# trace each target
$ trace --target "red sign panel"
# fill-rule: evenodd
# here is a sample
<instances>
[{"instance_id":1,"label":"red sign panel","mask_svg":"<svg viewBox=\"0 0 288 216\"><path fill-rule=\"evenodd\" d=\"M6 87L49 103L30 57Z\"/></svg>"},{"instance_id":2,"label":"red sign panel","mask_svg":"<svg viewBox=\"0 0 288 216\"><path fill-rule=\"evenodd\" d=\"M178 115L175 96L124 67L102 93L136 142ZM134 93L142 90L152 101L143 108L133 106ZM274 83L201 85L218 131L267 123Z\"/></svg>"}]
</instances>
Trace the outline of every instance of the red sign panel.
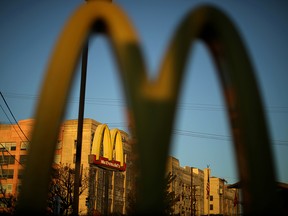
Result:
<instances>
[{"instance_id":1,"label":"red sign panel","mask_svg":"<svg viewBox=\"0 0 288 216\"><path fill-rule=\"evenodd\" d=\"M91 154L90 156L89 154L89 163L95 165L104 169L106 169L116 171L125 171L126 169L126 164L125 162L123 166L121 166L119 161L111 160L107 160L109 159L102 156L99 156L99 158L97 161L96 156L96 155Z\"/></svg>"}]
</instances>

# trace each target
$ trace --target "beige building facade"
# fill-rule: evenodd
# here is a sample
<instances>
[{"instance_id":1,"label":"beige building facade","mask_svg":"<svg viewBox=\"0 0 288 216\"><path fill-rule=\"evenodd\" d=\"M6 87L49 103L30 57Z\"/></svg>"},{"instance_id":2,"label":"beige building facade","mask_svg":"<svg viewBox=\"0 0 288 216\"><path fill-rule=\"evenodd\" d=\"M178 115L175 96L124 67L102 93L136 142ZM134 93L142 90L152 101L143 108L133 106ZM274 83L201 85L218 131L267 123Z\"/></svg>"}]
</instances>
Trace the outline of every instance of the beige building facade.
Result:
<instances>
[{"instance_id":1,"label":"beige building facade","mask_svg":"<svg viewBox=\"0 0 288 216\"><path fill-rule=\"evenodd\" d=\"M209 168L205 168L204 171L204 178L205 192L206 194L204 200L204 215L239 215L240 213L240 207L237 200L235 200L239 198L239 190L238 190L234 188L229 188L229 185L225 184L226 180L221 178L215 177L211 175L211 169ZM209 192L208 193L207 188L209 188Z\"/></svg>"},{"instance_id":2,"label":"beige building facade","mask_svg":"<svg viewBox=\"0 0 288 216\"><path fill-rule=\"evenodd\" d=\"M125 131L120 131L123 145L123 151L126 164L126 171L116 171L104 169L94 165L89 164L88 158L91 153L93 140L97 127L103 124L92 119L84 119L83 128L82 147L81 164L84 170L89 170L89 186L79 198L79 215L85 215L90 211L89 213L107 214L111 213L126 214L128 202L128 195L135 190L135 172L133 162L135 158L132 149L133 146L129 136ZM225 215L239 215L239 205L235 205L235 195L239 196L239 192L234 188L228 188L224 181L226 180L211 176L211 170L207 168L203 170L193 167L185 166L181 168L179 160L173 157L168 157L167 168L167 172L177 176L170 186L170 191L174 191L179 200L173 207L174 214L179 215L210 215L214 214ZM6 190L7 194L11 194L17 196L21 188L21 180L29 148L29 142L34 123L34 119L20 120L17 124L13 125L9 124L0 124L0 148L1 152L0 163L0 179L1 187ZM57 142L54 160L55 164L66 164L75 167L78 120L66 120L61 125ZM208 171L209 173L209 195L207 200L207 191Z\"/></svg>"},{"instance_id":3,"label":"beige building facade","mask_svg":"<svg viewBox=\"0 0 288 216\"><path fill-rule=\"evenodd\" d=\"M127 195L131 189L131 183L132 175L130 171L131 163L127 163L127 168L125 172L108 171L96 166L91 166L88 161L88 157L91 153L91 149L96 129L101 123L91 119L84 119L83 128L81 163L83 170L89 170L89 174L94 173L96 178L89 181L89 185L95 190L86 190L79 196L79 214L86 215L88 210L101 214L105 213L116 212L120 214L125 214L127 199ZM27 156L29 149L29 142L34 123L34 119L20 120L17 124L13 125L9 124L0 124L0 148L1 152L0 163L0 180L1 188L5 189L7 195L17 196L21 188L21 179ZM63 122L60 128L54 160L54 164L65 164L75 166L77 138L78 120L68 120ZM129 136L125 131L120 131L122 140L125 159L129 161L131 154L131 146L129 142ZM103 197L108 193L108 203L103 202ZM89 203L86 203L87 198L89 198ZM103 181L106 176L108 180ZM105 190L107 186L108 190Z\"/></svg>"},{"instance_id":4,"label":"beige building facade","mask_svg":"<svg viewBox=\"0 0 288 216\"><path fill-rule=\"evenodd\" d=\"M181 167L178 159L173 157L169 156L167 166L167 173L169 172L177 177L175 179L170 187L170 191L174 191L176 198L178 195L179 199L178 202L173 206L174 214L179 215L203 215L204 211L203 201L204 193L203 189L204 185L203 178L204 180L204 174L202 170L196 168L185 166L186 167Z\"/></svg>"},{"instance_id":5,"label":"beige building facade","mask_svg":"<svg viewBox=\"0 0 288 216\"><path fill-rule=\"evenodd\" d=\"M89 184L89 190L85 191L79 198L79 212L86 214L88 210L101 214L115 212L122 214L126 213L127 194L130 192L131 188L130 182L132 173L131 174L130 163L126 163L126 171L122 172L107 170L89 164L88 156L91 154L93 141L96 129L101 123L91 119L84 119L82 141L82 146L81 165L83 165L83 170L88 168L91 176ZM75 164L76 152L78 120L68 120L63 123L61 134L62 136L62 153L60 157L56 162L61 162L65 164ZM129 162L131 155L131 146L129 140L129 136L126 132L122 131L121 132L125 160ZM86 200L88 197L88 207L86 204ZM104 198L108 195L108 199Z\"/></svg>"},{"instance_id":6,"label":"beige building facade","mask_svg":"<svg viewBox=\"0 0 288 216\"><path fill-rule=\"evenodd\" d=\"M27 158L27 153L29 145L29 140L30 136L33 126L34 121L31 119L26 119L28 120L23 120L14 125L8 124L0 124L0 181L2 188L6 190L6 194L11 194L16 196L21 188L21 180L25 163Z\"/></svg>"},{"instance_id":7,"label":"beige building facade","mask_svg":"<svg viewBox=\"0 0 288 216\"><path fill-rule=\"evenodd\" d=\"M177 176L174 181L170 187L170 191L174 191L176 196L179 196L179 201L173 206L174 214L179 215L193 215L197 216L206 215L239 215L239 205L235 201L235 196L239 197L239 190L232 188L228 188L229 185L225 185L226 181L223 179L211 176L211 168L206 168L203 170L196 168L187 166L181 167L178 159L170 156L168 159L167 168L167 173L172 172L170 173Z\"/></svg>"}]
</instances>

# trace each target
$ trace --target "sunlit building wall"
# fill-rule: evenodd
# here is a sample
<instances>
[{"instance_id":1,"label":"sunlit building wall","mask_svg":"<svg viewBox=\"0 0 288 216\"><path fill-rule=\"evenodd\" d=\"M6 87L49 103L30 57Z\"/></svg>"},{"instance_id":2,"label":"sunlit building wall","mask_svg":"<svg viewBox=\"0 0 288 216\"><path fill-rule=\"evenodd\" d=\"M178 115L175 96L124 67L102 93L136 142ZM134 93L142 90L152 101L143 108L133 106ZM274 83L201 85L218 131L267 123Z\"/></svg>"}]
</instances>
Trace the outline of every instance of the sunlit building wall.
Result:
<instances>
[{"instance_id":1,"label":"sunlit building wall","mask_svg":"<svg viewBox=\"0 0 288 216\"><path fill-rule=\"evenodd\" d=\"M88 162L88 157L91 153L91 149L94 136L97 126L101 124L101 123L91 119L84 119L83 127L82 144L81 165L83 165L83 170L88 167L95 178L96 179L90 179L92 187L91 191L87 190L79 197L79 212L85 214L87 213L88 207L86 204L86 198L89 197L90 207L94 212L102 214L105 212L109 213L116 212L122 214L124 214L126 210L127 200L127 195L131 189L131 185L127 182L131 180L131 169L129 169L130 163L128 162L131 156L131 146L129 142L129 136L125 131L120 131L122 138L124 154L127 162L127 168L125 172L109 171L93 166L90 166ZM75 164L76 154L77 136L78 120L68 120L63 123L61 134L62 134L62 152L61 159L58 161L66 164ZM108 186L108 202L105 202L105 190ZM108 177L108 181L105 180L107 172Z\"/></svg>"},{"instance_id":2,"label":"sunlit building wall","mask_svg":"<svg viewBox=\"0 0 288 216\"><path fill-rule=\"evenodd\" d=\"M6 190L6 194L16 196L21 188L21 180L25 163L27 158L27 153L29 145L29 141L34 121L30 119L18 121L18 124L0 124L0 163L1 167L0 172L0 179L1 187Z\"/></svg>"},{"instance_id":3,"label":"sunlit building wall","mask_svg":"<svg viewBox=\"0 0 288 216\"><path fill-rule=\"evenodd\" d=\"M0 169L0 183L2 188L6 190L6 194L9 195L17 196L21 189L21 180L26 161L29 148L30 137L33 129L34 123L34 119L20 120L17 124L0 124ZM106 184L102 181L104 170L96 167L91 167L96 173L95 186L96 190L93 199L95 200L94 207L95 207L94 211L102 213L106 207L109 213L112 212L116 212L124 214L126 210L127 200L127 195L132 189L131 183L132 179L131 168L131 146L129 142L129 136L125 131L120 131L122 138L124 154L127 162L127 168L125 172L116 172L110 171L109 176L109 188L108 192L109 199L108 206L103 201L103 192ZM54 163L58 164L60 163L70 165L74 168L76 156L77 132L78 124L78 120L67 120L61 125L57 142L54 160ZM83 131L81 163L83 166L83 170L89 167L88 156L91 152L91 148L94 135L97 126L101 123L91 119L84 119ZM86 198L88 197L88 188L79 198L79 214L87 214Z\"/></svg>"},{"instance_id":4,"label":"sunlit building wall","mask_svg":"<svg viewBox=\"0 0 288 216\"><path fill-rule=\"evenodd\" d=\"M201 170L197 168L187 166L181 167L178 159L169 156L167 166L167 171L177 176L170 186L170 190L175 192L176 197L180 197L178 201L173 207L174 213L181 215L202 215L213 214L236 215L239 210L239 205L235 205L235 194L239 197L239 192L232 188L228 188L225 184L225 180L211 176L211 169ZM132 154L132 147L129 135L125 132L121 131L124 153L127 167L125 172L118 172L108 171L109 180L108 183L108 203L104 202L105 191L106 183L104 179L106 171L97 167L90 167L88 160L88 156L91 152L92 143L97 126L102 124L92 119L84 119L83 129L82 150L81 162L83 169L90 168L90 174L95 173L95 178L90 179L93 189L89 191L88 188L79 198L79 214L86 214L88 210L86 203L86 198L89 197L92 205L88 207L96 213L104 213L102 212L125 214L128 203L127 199L129 193L135 189L135 172L133 163L136 155ZM20 120L17 124L0 124L0 147L1 153L0 162L0 182L7 195L17 196L21 188L21 180L27 157L29 150L29 143L34 123L34 119ZM57 142L54 160L56 164L60 163L75 166L78 120L67 120L61 125ZM210 193L209 200L206 199L207 189L206 191L208 170L210 170Z\"/></svg>"},{"instance_id":5,"label":"sunlit building wall","mask_svg":"<svg viewBox=\"0 0 288 216\"><path fill-rule=\"evenodd\" d=\"M239 190L238 190L234 188L228 188L228 185L225 184L227 180L217 177L211 176L211 170L210 168L206 168L205 170L204 168L204 188L205 192L204 201L204 215L239 215L239 206L236 202L235 198L240 196L239 195ZM209 196L207 196L207 195L207 194L208 172L209 174Z\"/></svg>"},{"instance_id":6,"label":"sunlit building wall","mask_svg":"<svg viewBox=\"0 0 288 216\"><path fill-rule=\"evenodd\" d=\"M240 213L240 208L239 199L240 194L239 189L233 188L228 188L228 185L225 185L223 193L224 199L223 207L223 211L224 215L239 215Z\"/></svg>"},{"instance_id":7,"label":"sunlit building wall","mask_svg":"<svg viewBox=\"0 0 288 216\"><path fill-rule=\"evenodd\" d=\"M213 177L210 177L210 192L209 201L210 209L209 213L212 214L223 214L223 199L224 183L221 179Z\"/></svg>"},{"instance_id":8,"label":"sunlit building wall","mask_svg":"<svg viewBox=\"0 0 288 216\"><path fill-rule=\"evenodd\" d=\"M178 159L170 156L167 163L167 173L171 172L173 175L177 175L175 179L170 186L170 191L174 191L176 197L179 197L178 202L173 206L174 214L183 215L198 215L196 216L205 215L237 215L239 211L237 205L233 204L235 203L234 199L235 195L239 197L238 191L234 189L228 188L225 184L226 180L212 176L211 175L211 169L206 167L203 171L197 168L187 166L181 167ZM208 172L209 174L209 184L208 181Z\"/></svg>"},{"instance_id":9,"label":"sunlit building wall","mask_svg":"<svg viewBox=\"0 0 288 216\"><path fill-rule=\"evenodd\" d=\"M176 175L175 179L170 186L170 191L174 191L176 197L179 197L178 202L173 206L174 214L183 215L203 215L204 206L203 205L203 195L204 197L203 188L204 187L203 182L204 174L202 170L195 168L187 166L183 167L180 166L179 160L173 157L169 156L167 164L167 173L171 172L172 175Z\"/></svg>"},{"instance_id":10,"label":"sunlit building wall","mask_svg":"<svg viewBox=\"0 0 288 216\"><path fill-rule=\"evenodd\" d=\"M204 196L204 174L203 170L197 168L193 168L193 181L192 185L193 197L192 196L193 202L192 211L192 215L202 215L204 211L204 202L203 204Z\"/></svg>"}]
</instances>

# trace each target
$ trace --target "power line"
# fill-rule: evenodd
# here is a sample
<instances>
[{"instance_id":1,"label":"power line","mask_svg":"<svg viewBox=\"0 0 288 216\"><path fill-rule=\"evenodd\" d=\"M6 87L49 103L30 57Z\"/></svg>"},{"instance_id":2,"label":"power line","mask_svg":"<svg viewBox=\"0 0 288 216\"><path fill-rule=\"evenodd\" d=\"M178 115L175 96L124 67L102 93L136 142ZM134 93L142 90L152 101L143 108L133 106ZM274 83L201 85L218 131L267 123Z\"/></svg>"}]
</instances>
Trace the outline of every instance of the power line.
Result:
<instances>
[{"instance_id":1,"label":"power line","mask_svg":"<svg viewBox=\"0 0 288 216\"><path fill-rule=\"evenodd\" d=\"M232 141L232 136L218 134L212 133L198 132L187 130L174 129L172 132L172 134L183 136L194 137L208 139L224 141ZM128 127L128 123L126 122L107 122L102 124L108 124L110 128L111 127L113 126L116 127ZM272 140L274 146L275 145L279 145L288 146L288 141L286 140L280 140L276 139L278 140Z\"/></svg>"},{"instance_id":2,"label":"power line","mask_svg":"<svg viewBox=\"0 0 288 216\"><path fill-rule=\"evenodd\" d=\"M186 136L193 137L209 139L224 141L232 141L232 137L223 135L209 133L197 132L187 130L183 130L175 129L172 133L176 135ZM225 109L222 105L204 104L199 104L183 103L179 104L179 108L185 109L186 108L190 110L209 111L220 111ZM122 99L100 98L86 98L85 102L89 104L105 105L114 106L122 106L125 104ZM29 99L38 99L38 96L27 94L7 93L8 97L20 98ZM273 112L286 113L288 112L288 107L284 106L273 106L266 110ZM288 141L284 140L272 140L273 144L276 145L288 146ZM109 122L111 123L105 123L111 126L118 126L122 125L127 126L127 122L121 122L115 123ZM71 103L77 103L77 98L71 98Z\"/></svg>"},{"instance_id":3,"label":"power line","mask_svg":"<svg viewBox=\"0 0 288 216\"><path fill-rule=\"evenodd\" d=\"M1 91L0 92L1 96L10 113L18 127L24 136L27 140L28 141L29 141L28 137L27 137L18 123L15 117L10 108L3 95Z\"/></svg>"},{"instance_id":4,"label":"power line","mask_svg":"<svg viewBox=\"0 0 288 216\"><path fill-rule=\"evenodd\" d=\"M0 105L1 108L5 115L9 121L10 123L13 127L15 131L21 140L22 142L23 140L22 138L14 126L7 114L2 106ZM24 165L19 161L16 159L15 155L12 155L8 149L1 143L0 143L1 145L11 157L13 157L16 162L22 166ZM2 95L2 94L0 91L1 95Z\"/></svg>"},{"instance_id":5,"label":"power line","mask_svg":"<svg viewBox=\"0 0 288 216\"><path fill-rule=\"evenodd\" d=\"M24 165L19 161L16 159L15 155L12 155L8 149L1 143L0 142L1 145L10 156L13 157L16 162L22 166Z\"/></svg>"},{"instance_id":6,"label":"power line","mask_svg":"<svg viewBox=\"0 0 288 216\"><path fill-rule=\"evenodd\" d=\"M23 141L22 138L18 132L15 128L13 123L11 121L4 109L0 104L0 106L1 108L8 120L13 127L15 131L21 140L22 141Z\"/></svg>"},{"instance_id":7,"label":"power line","mask_svg":"<svg viewBox=\"0 0 288 216\"><path fill-rule=\"evenodd\" d=\"M1 143L0 143L1 145L6 151L9 155L13 157L16 162L17 162L22 166L24 165L19 161L16 159L15 155L12 155L8 149ZM18 132L15 128L7 114L1 105L0 106L2 110L6 116L10 123L13 127L16 132L22 141L23 141L21 136L20 136Z\"/></svg>"},{"instance_id":8,"label":"power line","mask_svg":"<svg viewBox=\"0 0 288 216\"><path fill-rule=\"evenodd\" d=\"M226 110L225 106L221 105L212 104L196 103L179 103L177 106L178 109L185 110L206 111L224 111ZM114 106L125 106L125 101L121 99L109 98L94 98L90 97L90 98L86 97L85 102L85 103L93 105ZM39 99L39 95L24 94L16 93L6 93L5 95L10 98L26 99L31 100L37 100ZM275 113L288 113L288 106L270 106L264 109L268 112ZM75 97L71 97L68 99L68 103L79 103L79 98Z\"/></svg>"},{"instance_id":9,"label":"power line","mask_svg":"<svg viewBox=\"0 0 288 216\"><path fill-rule=\"evenodd\" d=\"M195 132L186 130L182 130L174 129L173 132L173 134L186 136L202 138L218 140L231 141L231 136L227 136L215 134L199 132Z\"/></svg>"},{"instance_id":10,"label":"power line","mask_svg":"<svg viewBox=\"0 0 288 216\"><path fill-rule=\"evenodd\" d=\"M223 141L233 141L232 138L232 136L224 135L212 133L198 132L187 130L174 129L172 132L172 134L183 136L193 137L200 138L216 140ZM123 127L127 127L128 123L126 122L108 122L106 123L102 123L109 125L110 128L113 124L113 126ZM272 144L275 145L279 145L288 146L288 141L286 140L272 140Z\"/></svg>"},{"instance_id":11,"label":"power line","mask_svg":"<svg viewBox=\"0 0 288 216\"><path fill-rule=\"evenodd\" d=\"M85 99L85 103L88 104L98 105L117 106L125 106L125 104L124 100L120 99L106 98L92 98L86 97ZM25 94L13 93L6 93L5 95L10 98L22 99L29 100L38 100L40 96L36 95ZM68 99L68 103L79 103L79 97L71 97L69 98Z\"/></svg>"},{"instance_id":12,"label":"power line","mask_svg":"<svg viewBox=\"0 0 288 216\"><path fill-rule=\"evenodd\" d=\"M217 140L224 141L232 141L232 137L230 136L221 135L217 134L209 133L197 132L185 130L174 129L172 133L176 135L180 135L192 137L201 138ZM288 141L286 140L272 140L273 145L277 145L288 146Z\"/></svg>"}]
</instances>

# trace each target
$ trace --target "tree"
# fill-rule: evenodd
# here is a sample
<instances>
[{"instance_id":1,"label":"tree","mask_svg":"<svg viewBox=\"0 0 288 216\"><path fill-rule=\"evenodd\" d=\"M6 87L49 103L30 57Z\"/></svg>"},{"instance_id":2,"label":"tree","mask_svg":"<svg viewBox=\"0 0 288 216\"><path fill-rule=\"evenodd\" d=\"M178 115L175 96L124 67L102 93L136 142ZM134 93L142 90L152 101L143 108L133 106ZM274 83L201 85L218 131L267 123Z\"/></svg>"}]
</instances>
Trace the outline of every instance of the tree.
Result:
<instances>
[{"instance_id":1,"label":"tree","mask_svg":"<svg viewBox=\"0 0 288 216\"><path fill-rule=\"evenodd\" d=\"M71 164L60 164L54 166L49 186L48 203L48 213L62 215L68 215L72 213L72 209L73 199L75 170L69 166ZM89 178L88 173L88 169L82 170L81 173L81 182L79 190L79 196L88 188L88 184Z\"/></svg>"},{"instance_id":2,"label":"tree","mask_svg":"<svg viewBox=\"0 0 288 216\"><path fill-rule=\"evenodd\" d=\"M16 199L12 194L8 193L7 195L6 190L2 185L0 181L0 206L1 206L0 210L0 214L3 215L13 215L14 213L16 201Z\"/></svg>"},{"instance_id":3,"label":"tree","mask_svg":"<svg viewBox=\"0 0 288 216\"><path fill-rule=\"evenodd\" d=\"M176 175L169 172L165 178L166 188L164 192L164 204L165 210L164 214L167 215L173 215L174 212L173 207L179 200L179 196L178 194L177 198L174 191L170 191L170 184L175 180L176 176Z\"/></svg>"}]
</instances>

